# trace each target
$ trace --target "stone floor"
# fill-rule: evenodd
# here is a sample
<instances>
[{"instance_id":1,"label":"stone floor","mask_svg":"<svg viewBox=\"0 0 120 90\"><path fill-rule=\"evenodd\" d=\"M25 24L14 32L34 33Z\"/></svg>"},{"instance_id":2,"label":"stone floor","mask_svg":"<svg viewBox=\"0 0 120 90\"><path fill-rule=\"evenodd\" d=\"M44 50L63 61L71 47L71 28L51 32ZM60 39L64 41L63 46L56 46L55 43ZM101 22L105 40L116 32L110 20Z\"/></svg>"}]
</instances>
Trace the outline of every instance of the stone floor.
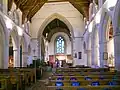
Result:
<instances>
[{"instance_id":1,"label":"stone floor","mask_svg":"<svg viewBox=\"0 0 120 90\"><path fill-rule=\"evenodd\" d=\"M26 89L27 90L47 90L45 86L47 80L49 76L51 76L52 73L50 72L44 72L43 75L43 77L39 80L36 82L37 83Z\"/></svg>"}]
</instances>

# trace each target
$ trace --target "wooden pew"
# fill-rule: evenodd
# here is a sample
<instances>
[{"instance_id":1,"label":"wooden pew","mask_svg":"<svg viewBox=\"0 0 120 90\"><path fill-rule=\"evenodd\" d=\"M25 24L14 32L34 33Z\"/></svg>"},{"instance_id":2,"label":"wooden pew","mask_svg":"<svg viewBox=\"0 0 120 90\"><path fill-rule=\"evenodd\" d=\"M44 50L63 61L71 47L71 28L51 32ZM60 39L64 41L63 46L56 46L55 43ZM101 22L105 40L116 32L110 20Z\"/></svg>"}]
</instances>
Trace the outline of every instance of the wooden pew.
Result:
<instances>
[{"instance_id":1,"label":"wooden pew","mask_svg":"<svg viewBox=\"0 0 120 90\"><path fill-rule=\"evenodd\" d=\"M64 80L70 80L71 77L73 77L77 79L78 80L85 80L86 77L90 77L92 80L95 79L97 80L102 79L119 79L120 77L120 75L91 75L87 76L52 76L48 78L51 80L57 80L57 78L62 77L64 77Z\"/></svg>"},{"instance_id":2,"label":"wooden pew","mask_svg":"<svg viewBox=\"0 0 120 90\"><path fill-rule=\"evenodd\" d=\"M57 73L53 73L54 76L60 76L60 75L64 76L75 75L73 76L86 75L117 75L117 73L115 72L75 72L73 73L69 72L67 73L63 72L59 73L61 72Z\"/></svg>"},{"instance_id":3,"label":"wooden pew","mask_svg":"<svg viewBox=\"0 0 120 90\"><path fill-rule=\"evenodd\" d=\"M120 85L112 86L104 85L100 85L102 86L73 86L75 87L71 86L64 86L60 87L54 86L46 86L47 88L47 90L80 90L80 88L83 90L105 90L107 87L107 90L120 90Z\"/></svg>"},{"instance_id":4,"label":"wooden pew","mask_svg":"<svg viewBox=\"0 0 120 90\"><path fill-rule=\"evenodd\" d=\"M65 85L63 86L71 86L71 83L74 82L79 82L80 84L80 86L91 86L92 82L99 82L100 85L108 85L112 82L114 82L118 84L116 85L120 85L120 80L113 80L109 79L105 79L103 80L50 80L48 84L48 86L55 86L56 81L57 82L61 82Z\"/></svg>"},{"instance_id":5,"label":"wooden pew","mask_svg":"<svg viewBox=\"0 0 120 90\"><path fill-rule=\"evenodd\" d=\"M25 84L29 86L29 85L33 84L35 80L34 81L35 77L35 69L27 68L22 68L21 67L20 72L24 74L24 76Z\"/></svg>"},{"instance_id":6,"label":"wooden pew","mask_svg":"<svg viewBox=\"0 0 120 90\"><path fill-rule=\"evenodd\" d=\"M109 68L57 68L56 72L82 72L80 71L87 72L108 72L109 70Z\"/></svg>"},{"instance_id":7,"label":"wooden pew","mask_svg":"<svg viewBox=\"0 0 120 90\"><path fill-rule=\"evenodd\" d=\"M52 73L54 74L49 78L49 83L46 85L47 89L48 90L80 90L80 88L85 88L81 90L106 90L105 88L107 88L107 90L116 90L120 90L120 73L112 72L109 71L109 68L100 68L96 69L92 68L58 68L56 73ZM74 81L76 81L80 82L80 86L71 86L71 84L72 80L69 79L72 77L74 77L78 79ZM111 82L109 81L114 81L118 83L119 84L114 86L110 86L107 84ZM64 86L59 86L61 87L55 86L55 84L57 81L59 82L63 82L64 84ZM91 83L93 82L97 82L95 81L99 81L100 86L92 86ZM85 77L90 77L93 79L89 80L85 80ZM60 77L64 77L64 80L57 80L57 78L59 78ZM100 78L100 77L105 77L101 79Z\"/></svg>"},{"instance_id":8,"label":"wooden pew","mask_svg":"<svg viewBox=\"0 0 120 90\"><path fill-rule=\"evenodd\" d=\"M0 77L0 90L9 90L8 82L9 83L10 83L8 79L8 77L7 79L4 75L4 77Z\"/></svg>"},{"instance_id":9,"label":"wooden pew","mask_svg":"<svg viewBox=\"0 0 120 90\"><path fill-rule=\"evenodd\" d=\"M13 73L12 74L10 69L0 69L0 75L1 79L0 77L1 81L3 77L5 79L7 83L6 84L8 85L4 85L10 88L8 89L11 90L12 90L12 86L14 85L15 86L16 84L16 88L17 88L19 84L18 85L17 80L19 80L19 79L16 75L16 77L12 75ZM16 78L16 79L15 80L15 78ZM9 83L8 84L8 82L9 82ZM13 83L14 83L15 84L13 84Z\"/></svg>"},{"instance_id":10,"label":"wooden pew","mask_svg":"<svg viewBox=\"0 0 120 90\"><path fill-rule=\"evenodd\" d=\"M12 86L13 88L14 86L14 90L21 90L25 90L25 85L30 85L32 82L33 84L33 82L35 78L33 78L35 74L34 69L24 68L10 68L6 69L0 69L0 76L3 77L1 76L9 77L9 79L7 79L11 82L6 84L8 85L7 86L11 87L11 89L8 90L12 90ZM16 86L16 89L15 88Z\"/></svg>"}]
</instances>

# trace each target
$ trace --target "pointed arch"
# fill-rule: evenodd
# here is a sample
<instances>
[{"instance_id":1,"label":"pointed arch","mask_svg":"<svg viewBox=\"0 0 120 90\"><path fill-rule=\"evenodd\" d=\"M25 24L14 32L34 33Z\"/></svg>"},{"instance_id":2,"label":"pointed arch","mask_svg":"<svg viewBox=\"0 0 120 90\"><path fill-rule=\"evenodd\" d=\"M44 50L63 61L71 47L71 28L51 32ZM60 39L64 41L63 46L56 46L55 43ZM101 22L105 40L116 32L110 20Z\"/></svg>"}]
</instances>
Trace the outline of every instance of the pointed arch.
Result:
<instances>
[{"instance_id":1,"label":"pointed arch","mask_svg":"<svg viewBox=\"0 0 120 90\"><path fill-rule=\"evenodd\" d=\"M19 45L19 36L17 31L17 27L15 26L14 26L11 31L9 35L9 38L11 35L13 44L13 49L18 49Z\"/></svg>"},{"instance_id":2,"label":"pointed arch","mask_svg":"<svg viewBox=\"0 0 120 90\"><path fill-rule=\"evenodd\" d=\"M103 11L101 16L100 27L100 31L101 35L99 36L101 36L105 35L103 36L105 37L100 37L100 41L102 38L105 38L102 40L107 41L107 32L108 32L106 28L107 28L108 22L110 18L112 21L112 18L108 12L104 11Z\"/></svg>"},{"instance_id":3,"label":"pointed arch","mask_svg":"<svg viewBox=\"0 0 120 90\"><path fill-rule=\"evenodd\" d=\"M9 43L8 38L8 34L6 25L4 20L2 16L0 14L0 68L8 68L8 49L9 51L8 46L8 41Z\"/></svg>"},{"instance_id":4,"label":"pointed arch","mask_svg":"<svg viewBox=\"0 0 120 90\"><path fill-rule=\"evenodd\" d=\"M112 19L113 23L113 27L115 31L116 32L120 32L120 31L116 31L119 30L118 27L118 26L120 22L119 23L120 17L119 19L120 15L120 0L118 0L115 8L114 9L114 14Z\"/></svg>"},{"instance_id":5,"label":"pointed arch","mask_svg":"<svg viewBox=\"0 0 120 90\"><path fill-rule=\"evenodd\" d=\"M94 25L92 29L93 29L92 33L91 34L91 42L92 46L91 44L92 57L92 63L90 64L99 66L99 31L97 27L97 25Z\"/></svg>"},{"instance_id":6,"label":"pointed arch","mask_svg":"<svg viewBox=\"0 0 120 90\"><path fill-rule=\"evenodd\" d=\"M74 35L73 28L69 21L63 16L57 13L55 13L51 15L47 18L45 20L40 27L38 33L38 39L41 35L42 37L42 34L46 26L53 20L57 18L58 19L65 23L69 29L71 33L72 38L74 38Z\"/></svg>"},{"instance_id":7,"label":"pointed arch","mask_svg":"<svg viewBox=\"0 0 120 90\"><path fill-rule=\"evenodd\" d=\"M40 27L38 33L37 37L38 39L38 46L42 45L41 44L41 42L42 34L46 26L52 21L57 18L58 19L65 23L70 31L71 37L71 42L73 42L74 36L73 28L70 22L63 16L57 13L55 13L46 18ZM40 50L38 52L38 56L39 54L40 56L39 55L40 58L42 57L40 57L41 56L41 48L40 46L39 48ZM72 50L73 48L73 43L71 43L71 44ZM73 50L72 51L72 56L73 54Z\"/></svg>"},{"instance_id":8,"label":"pointed arch","mask_svg":"<svg viewBox=\"0 0 120 90\"><path fill-rule=\"evenodd\" d=\"M20 60L19 56L20 58L19 51L19 47L20 49L19 44L20 44L19 41L19 36L17 31L18 31L16 26L14 26L9 34L9 40L11 35L13 47L13 64L14 62L13 66L15 67L19 67L20 65L20 61L18 60Z\"/></svg>"},{"instance_id":9,"label":"pointed arch","mask_svg":"<svg viewBox=\"0 0 120 90\"><path fill-rule=\"evenodd\" d=\"M114 10L114 14L112 19L113 23L113 27L114 37L114 47L115 61L115 70L119 71L120 73L120 47L119 49L120 39L119 41L120 37L120 0L118 0L116 6Z\"/></svg>"}]
</instances>

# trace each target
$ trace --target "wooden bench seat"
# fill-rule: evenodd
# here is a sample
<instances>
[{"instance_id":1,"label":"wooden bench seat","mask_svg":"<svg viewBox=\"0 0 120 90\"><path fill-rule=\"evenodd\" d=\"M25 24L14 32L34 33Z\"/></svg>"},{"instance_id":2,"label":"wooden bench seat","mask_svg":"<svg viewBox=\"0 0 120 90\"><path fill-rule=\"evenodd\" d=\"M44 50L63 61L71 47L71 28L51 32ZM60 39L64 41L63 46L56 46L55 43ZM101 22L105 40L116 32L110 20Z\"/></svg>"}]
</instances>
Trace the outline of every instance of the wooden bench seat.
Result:
<instances>
[{"instance_id":1,"label":"wooden bench seat","mask_svg":"<svg viewBox=\"0 0 120 90\"><path fill-rule=\"evenodd\" d=\"M63 75L64 76L75 75L73 76L86 75L117 75L117 73L115 72L78 72L70 73L72 72L68 73L62 72L64 73L53 73L53 75L58 76Z\"/></svg>"},{"instance_id":2,"label":"wooden bench seat","mask_svg":"<svg viewBox=\"0 0 120 90\"><path fill-rule=\"evenodd\" d=\"M57 68L56 72L82 72L80 71L87 72L99 72L103 71L104 72L108 72L109 70L109 68Z\"/></svg>"},{"instance_id":3,"label":"wooden bench seat","mask_svg":"<svg viewBox=\"0 0 120 90\"><path fill-rule=\"evenodd\" d=\"M25 90L25 86L27 85L31 85L29 84L33 83L34 80L32 79L34 79L33 76L35 73L34 74L33 69L27 69L29 68L24 69L20 68L10 68L6 69L0 69L0 79L7 77L9 77L9 79L7 79L11 82L6 84L8 85L6 86L9 86L9 89L6 90L12 90L12 87L16 87L16 89L14 88L16 90Z\"/></svg>"},{"instance_id":4,"label":"wooden bench seat","mask_svg":"<svg viewBox=\"0 0 120 90\"><path fill-rule=\"evenodd\" d=\"M113 82L117 84L118 85L120 85L120 80L113 80L109 79L105 79L103 80L50 80L48 86L55 86L56 81L57 82L61 82L65 85L63 86L71 86L71 83L74 82L79 82L80 84L80 86L87 86L92 84L92 82L99 82L100 85L108 85L112 83Z\"/></svg>"},{"instance_id":5,"label":"wooden bench seat","mask_svg":"<svg viewBox=\"0 0 120 90\"><path fill-rule=\"evenodd\" d=\"M57 80L57 78L62 77L65 79L63 80L70 80L71 77L73 77L77 79L78 80L85 80L86 77L90 77L93 81L93 79L99 80L100 79L119 79L120 77L120 76L110 75L90 75L88 76L54 76L48 77L52 80Z\"/></svg>"},{"instance_id":6,"label":"wooden bench seat","mask_svg":"<svg viewBox=\"0 0 120 90\"><path fill-rule=\"evenodd\" d=\"M80 90L80 88L85 88L83 89L82 90L86 89L84 90L105 90L107 87L108 89L107 90L120 90L120 85L113 86L103 85L101 86L63 86L59 87L55 86L46 86L47 88L47 90L60 90L58 89L65 90Z\"/></svg>"}]
</instances>

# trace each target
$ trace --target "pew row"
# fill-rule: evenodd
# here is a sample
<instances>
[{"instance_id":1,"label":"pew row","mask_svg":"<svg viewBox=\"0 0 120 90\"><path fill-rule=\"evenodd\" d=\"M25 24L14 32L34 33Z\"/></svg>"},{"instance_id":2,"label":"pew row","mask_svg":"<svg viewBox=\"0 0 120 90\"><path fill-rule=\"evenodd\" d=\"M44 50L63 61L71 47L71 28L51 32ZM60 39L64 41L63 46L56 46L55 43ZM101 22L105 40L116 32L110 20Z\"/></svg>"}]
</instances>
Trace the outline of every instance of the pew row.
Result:
<instances>
[{"instance_id":1,"label":"pew row","mask_svg":"<svg viewBox=\"0 0 120 90\"><path fill-rule=\"evenodd\" d=\"M120 85L113 86L103 85L101 86L63 86L59 87L55 86L47 86L47 90L120 90Z\"/></svg>"},{"instance_id":2,"label":"pew row","mask_svg":"<svg viewBox=\"0 0 120 90\"><path fill-rule=\"evenodd\" d=\"M82 72L80 71L87 72L106 72L110 71L109 68L58 68L57 67L56 72Z\"/></svg>"}]
</instances>

